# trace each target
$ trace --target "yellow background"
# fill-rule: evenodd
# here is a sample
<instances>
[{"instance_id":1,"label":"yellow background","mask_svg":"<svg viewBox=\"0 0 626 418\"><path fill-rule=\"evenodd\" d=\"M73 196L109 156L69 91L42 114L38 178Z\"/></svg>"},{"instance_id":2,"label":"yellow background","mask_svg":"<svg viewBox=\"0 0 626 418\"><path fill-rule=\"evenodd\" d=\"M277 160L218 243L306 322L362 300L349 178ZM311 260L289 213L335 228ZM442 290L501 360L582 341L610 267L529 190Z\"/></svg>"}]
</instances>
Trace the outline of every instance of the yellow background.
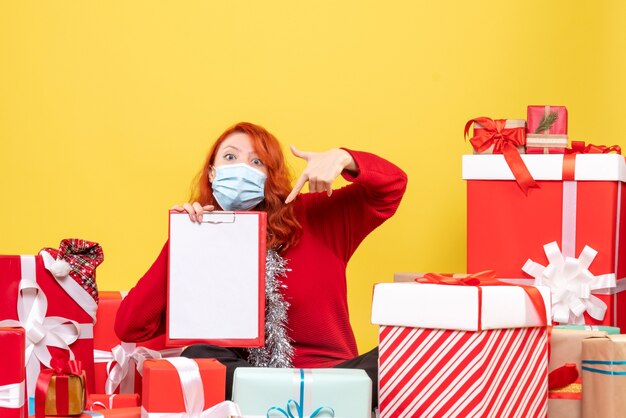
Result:
<instances>
[{"instance_id":1,"label":"yellow background","mask_svg":"<svg viewBox=\"0 0 626 418\"><path fill-rule=\"evenodd\" d=\"M213 140L228 126L242 119L264 125L284 143L315 151L340 146L374 152L396 163L409 174L409 187L397 215L372 234L354 255L348 271L352 320L361 351L376 345L376 327L369 323L372 283L391 280L395 271L464 271L465 262L465 190L461 175L461 154L472 152L462 133L466 120L478 116L525 119L528 104L567 105L570 139L626 146L623 98L626 94L625 3L617 0L590 2L563 0L486 1L253 1L0 1L0 254L36 253L43 246L56 246L63 237L80 237L102 243L106 260L97 273L100 290L130 289L152 262L167 236L167 208L188 198L190 184ZM295 175L304 164L289 156Z\"/></svg>"}]
</instances>

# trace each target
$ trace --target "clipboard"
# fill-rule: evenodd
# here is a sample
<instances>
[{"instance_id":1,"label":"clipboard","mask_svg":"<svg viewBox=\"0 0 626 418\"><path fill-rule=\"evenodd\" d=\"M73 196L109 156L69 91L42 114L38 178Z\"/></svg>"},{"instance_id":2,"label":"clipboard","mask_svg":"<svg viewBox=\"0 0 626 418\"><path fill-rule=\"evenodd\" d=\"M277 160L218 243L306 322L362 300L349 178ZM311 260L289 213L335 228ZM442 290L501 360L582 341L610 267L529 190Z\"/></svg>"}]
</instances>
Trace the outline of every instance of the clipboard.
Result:
<instances>
[{"instance_id":1,"label":"clipboard","mask_svg":"<svg viewBox=\"0 0 626 418\"><path fill-rule=\"evenodd\" d=\"M229 212L217 211L204 213L202 223L192 222L186 212L169 211L169 250L166 328L166 345L176 347L202 343L226 347L259 347L264 345L265 305L266 212Z\"/></svg>"}]
</instances>

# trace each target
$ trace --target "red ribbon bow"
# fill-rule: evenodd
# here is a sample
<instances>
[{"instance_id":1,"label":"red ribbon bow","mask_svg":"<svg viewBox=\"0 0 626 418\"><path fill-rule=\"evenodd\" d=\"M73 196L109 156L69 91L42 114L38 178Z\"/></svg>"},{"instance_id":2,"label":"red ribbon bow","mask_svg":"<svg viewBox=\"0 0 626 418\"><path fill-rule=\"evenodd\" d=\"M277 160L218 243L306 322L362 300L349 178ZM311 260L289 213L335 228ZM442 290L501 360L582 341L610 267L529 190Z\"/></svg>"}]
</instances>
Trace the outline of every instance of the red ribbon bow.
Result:
<instances>
[{"instance_id":1,"label":"red ribbon bow","mask_svg":"<svg viewBox=\"0 0 626 418\"><path fill-rule=\"evenodd\" d=\"M56 409L57 415L69 415L69 393L68 384L69 376L82 376L84 372L81 361L57 358L53 358L50 363L51 369L46 369L41 371L37 380L35 396L35 412L36 418L45 418L46 397L52 377L55 376L56 380ZM86 405L87 395L86 388L83 388L83 394L84 398L83 405Z\"/></svg>"},{"instance_id":2,"label":"red ribbon bow","mask_svg":"<svg viewBox=\"0 0 626 418\"><path fill-rule=\"evenodd\" d=\"M521 128L505 128L506 120L495 120L485 117L472 119L465 124L464 135L467 138L469 130L473 123L477 123L481 125L483 129L474 129L474 136L469 140L473 147L478 152L482 152L493 146L493 154L503 154L503 155L515 178L517 183L524 193L527 194L529 188L537 188L539 187L532 177L518 152L517 147L525 145L526 141L525 134L525 130Z\"/></svg>"},{"instance_id":3,"label":"red ribbon bow","mask_svg":"<svg viewBox=\"0 0 626 418\"><path fill-rule=\"evenodd\" d=\"M604 154L614 152L621 155L621 147L618 145L607 146L603 145L597 145L591 144L585 145L585 141L572 141L572 145L570 149L566 149L566 154Z\"/></svg>"},{"instance_id":4,"label":"red ribbon bow","mask_svg":"<svg viewBox=\"0 0 626 418\"><path fill-rule=\"evenodd\" d=\"M567 363L562 366L553 370L548 376L548 390L552 390L561 388L573 383L578 379L579 373L576 364L571 363Z\"/></svg>"},{"instance_id":5,"label":"red ribbon bow","mask_svg":"<svg viewBox=\"0 0 626 418\"><path fill-rule=\"evenodd\" d=\"M536 311L543 325L547 325L547 319L546 308L541 294L537 288L532 286L514 284L500 281L496 279L496 273L492 270L488 270L459 277L453 277L436 273L428 273L421 277L415 279L415 282L436 284L466 286L475 286L478 290L478 331L482 331L482 291L481 286L515 286L520 287L526 292Z\"/></svg>"}]
</instances>

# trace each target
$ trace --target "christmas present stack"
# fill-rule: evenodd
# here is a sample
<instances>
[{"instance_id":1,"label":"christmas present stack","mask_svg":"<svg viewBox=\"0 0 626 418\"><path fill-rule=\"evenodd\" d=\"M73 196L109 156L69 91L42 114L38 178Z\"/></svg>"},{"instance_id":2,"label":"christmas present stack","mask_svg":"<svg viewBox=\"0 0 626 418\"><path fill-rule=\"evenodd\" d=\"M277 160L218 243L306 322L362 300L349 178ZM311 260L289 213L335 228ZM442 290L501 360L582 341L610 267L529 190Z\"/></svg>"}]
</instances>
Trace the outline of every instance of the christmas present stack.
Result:
<instances>
[{"instance_id":1,"label":"christmas present stack","mask_svg":"<svg viewBox=\"0 0 626 418\"><path fill-rule=\"evenodd\" d=\"M372 382L364 370L344 369L335 369L251 368L239 368L235 370L233 389L233 401L239 406L244 417L306 417L371 418Z\"/></svg>"},{"instance_id":2,"label":"christmas present stack","mask_svg":"<svg viewBox=\"0 0 626 418\"><path fill-rule=\"evenodd\" d=\"M626 278L626 260L625 223L620 221L624 210L624 185L626 181L626 165L618 146L595 146L576 141L567 149L567 109L556 106L528 106L526 155L519 155L521 161L508 159L503 155L463 155L463 177L467 182L467 270L471 273L493 267L507 282L542 285L550 287L552 320L561 324L576 324L554 327L551 337L549 417L611 416L596 413L610 409L598 408L596 404L605 401L596 394L611 387L615 380L597 379L598 372L585 371L584 347L598 341L606 342L626 324ZM504 143L518 144L497 131L489 139L505 149ZM476 148L476 139L472 137L472 145ZM602 357L594 353L591 357Z\"/></svg>"},{"instance_id":3,"label":"christmas present stack","mask_svg":"<svg viewBox=\"0 0 626 418\"><path fill-rule=\"evenodd\" d=\"M153 339L139 343L122 342L115 333L114 328L115 317L126 292L114 291L104 291L100 292L97 316L97 322L94 328L95 393L111 395L115 394L140 395L142 391L141 378L144 360L179 356L183 348L166 348L164 335ZM116 403L127 397L118 397Z\"/></svg>"},{"instance_id":4,"label":"christmas present stack","mask_svg":"<svg viewBox=\"0 0 626 418\"><path fill-rule=\"evenodd\" d=\"M380 417L444 416L473 416L496 417L507 416L544 417L547 411L548 375L548 335L550 294L548 287L518 286L496 280L495 273L487 271L475 275L460 277L427 274L415 283L400 282L375 285L372 310L372 323L379 325L379 401Z\"/></svg>"},{"instance_id":5,"label":"christmas present stack","mask_svg":"<svg viewBox=\"0 0 626 418\"><path fill-rule=\"evenodd\" d=\"M619 147L588 146L577 142L566 154L534 155L516 155L520 159L511 160L502 155L463 155L463 177L467 182L467 269L469 273L490 269L496 270L501 277L521 282L541 284L551 287L553 321L560 323L603 325L623 327L626 320L626 301L624 292L626 272L626 223L620 221L626 206L621 203L625 197L626 163L621 155L608 153L612 151L619 152ZM509 142L506 136L496 132L488 140L496 143ZM563 109L555 121L564 121L567 113Z\"/></svg>"},{"instance_id":6,"label":"christmas present stack","mask_svg":"<svg viewBox=\"0 0 626 418\"><path fill-rule=\"evenodd\" d=\"M25 340L26 390L30 402L34 401L36 385L39 377L40 371L51 368L53 359L66 362L75 360L79 362L86 375L87 389L93 390L93 326L96 316L98 295L95 279L95 269L103 260L102 250L97 243L73 239L62 241L59 249L45 248L36 256L0 256L0 298L3 302L0 306L0 327L22 327L25 331Z\"/></svg>"}]
</instances>

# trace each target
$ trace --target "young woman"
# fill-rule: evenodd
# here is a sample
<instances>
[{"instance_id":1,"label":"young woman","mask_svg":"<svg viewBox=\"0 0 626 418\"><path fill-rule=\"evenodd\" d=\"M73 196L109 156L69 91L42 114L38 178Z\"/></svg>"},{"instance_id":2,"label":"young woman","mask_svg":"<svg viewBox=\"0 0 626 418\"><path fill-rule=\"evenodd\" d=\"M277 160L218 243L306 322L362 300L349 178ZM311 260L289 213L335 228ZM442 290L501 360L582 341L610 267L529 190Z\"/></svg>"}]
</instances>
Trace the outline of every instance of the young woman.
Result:
<instances>
[{"instance_id":1,"label":"young woman","mask_svg":"<svg viewBox=\"0 0 626 418\"><path fill-rule=\"evenodd\" d=\"M192 222L201 222L203 211L220 210L254 210L267 212L267 238L268 260L284 267L276 276L278 301L268 298L267 309L286 310L286 321L266 324L266 347L262 349L233 349L202 345L189 346L182 355L190 357L215 357L227 366L227 396L230 400L234 368L241 366L260 366L310 368L327 367L364 368L373 381L373 402L377 403L377 348L359 357L349 318L346 283L346 266L357 247L368 234L396 212L406 188L407 178L403 171L389 162L370 153L335 148L325 152L302 152L291 146L292 154L306 161L307 166L292 188L281 147L276 138L262 127L249 123L239 123L225 131L214 144L198 177L193 202L173 207L188 212ZM122 341L143 341L164 333L165 325L168 247L166 243L156 261L123 301L117 314L115 329ZM332 182L341 175L352 184L337 190L332 190ZM310 193L298 194L308 181Z\"/></svg>"}]
</instances>

